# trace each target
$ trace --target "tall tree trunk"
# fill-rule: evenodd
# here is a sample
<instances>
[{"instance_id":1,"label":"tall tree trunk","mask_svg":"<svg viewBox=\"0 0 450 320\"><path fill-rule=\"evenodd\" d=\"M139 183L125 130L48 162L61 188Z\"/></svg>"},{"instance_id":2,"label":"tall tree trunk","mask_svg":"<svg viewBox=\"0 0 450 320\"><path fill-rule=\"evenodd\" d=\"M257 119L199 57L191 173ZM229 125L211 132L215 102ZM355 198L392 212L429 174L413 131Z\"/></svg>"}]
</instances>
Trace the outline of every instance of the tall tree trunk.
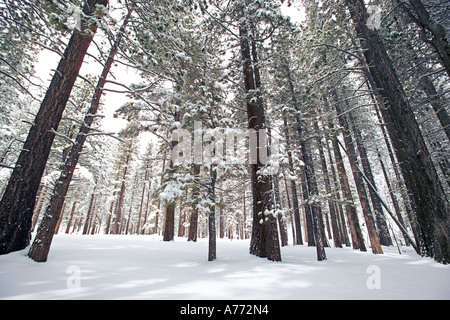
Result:
<instances>
[{"instance_id":1,"label":"tall tree trunk","mask_svg":"<svg viewBox=\"0 0 450 320\"><path fill-rule=\"evenodd\" d=\"M116 191L114 191L112 196L113 200L111 202L110 208L109 210L107 222L105 228L105 234L110 234L111 232L111 223L115 206L116 204ZM113 187L116 188L116 186Z\"/></svg>"},{"instance_id":2,"label":"tall tree trunk","mask_svg":"<svg viewBox=\"0 0 450 320\"><path fill-rule=\"evenodd\" d=\"M154 229L154 233L157 234L158 234L159 224L159 219L161 207L161 203L160 199L158 199L157 204L157 210L155 220ZM164 154L162 166L160 181L161 186L162 184L164 179L166 164L166 153L164 150Z\"/></svg>"},{"instance_id":3,"label":"tall tree trunk","mask_svg":"<svg viewBox=\"0 0 450 320\"><path fill-rule=\"evenodd\" d=\"M246 197L246 190L244 187L243 202L243 216L244 234L244 239L248 239L247 224L247 214Z\"/></svg>"},{"instance_id":4,"label":"tall tree trunk","mask_svg":"<svg viewBox=\"0 0 450 320\"><path fill-rule=\"evenodd\" d=\"M36 196L37 201L37 205L35 206L34 211L32 218L32 232L34 232L37 223L43 206L48 194L48 186L43 183L40 183L40 185L38 189L37 198Z\"/></svg>"},{"instance_id":5,"label":"tall tree trunk","mask_svg":"<svg viewBox=\"0 0 450 320\"><path fill-rule=\"evenodd\" d=\"M302 245L303 243L302 233L300 219L300 209L298 201L297 185L295 181L291 180L292 201L294 210L294 217L296 234L295 235L297 244ZM288 62L286 60L285 65L285 70L289 87L289 90L294 107L298 107L298 101L295 93L293 80L292 79L290 67ZM289 149L288 152L288 161L290 170L293 171L294 167L293 165L291 145L288 123L287 122L287 116L285 112L283 113L284 128L286 137L286 143ZM310 214L309 212L310 208L304 209L308 211L308 215ZM308 245L312 244L308 240ZM310 232L310 230L307 231Z\"/></svg>"},{"instance_id":6,"label":"tall tree trunk","mask_svg":"<svg viewBox=\"0 0 450 320\"><path fill-rule=\"evenodd\" d=\"M304 199L304 205L307 225L308 241L308 246L317 246L318 260L321 261L326 259L324 248L326 239L322 233L322 228L323 222L321 209L319 205L315 204L311 204L307 201L312 196L318 196L318 190L312 160L310 157L310 152L309 148L303 140L302 133L302 125L300 119L296 115L296 126L304 163L305 163L304 172L302 176L302 191ZM295 94L293 82L288 64L285 64L286 73L292 101L296 109L300 108ZM317 240L322 241L317 244Z\"/></svg>"},{"instance_id":7,"label":"tall tree trunk","mask_svg":"<svg viewBox=\"0 0 450 320\"><path fill-rule=\"evenodd\" d=\"M90 107L87 112L74 143L68 154L60 176L55 185L51 199L42 222L38 229L35 241L29 251L28 256L32 259L39 262L45 262L52 242L52 235L48 232L52 227L59 216L60 211L71 182L75 169L77 165L86 140L91 130L91 126L93 123L99 108L102 92L116 55L119 49L120 44L132 11L130 9L119 31L114 44L110 51L109 55L97 84L94 94L92 98ZM83 234L88 232L84 229Z\"/></svg>"},{"instance_id":8,"label":"tall tree trunk","mask_svg":"<svg viewBox=\"0 0 450 320\"><path fill-rule=\"evenodd\" d=\"M75 202L73 203L71 212L68 223L67 224L65 232L67 234L69 234L71 225L72 225L72 222L76 207L77 203L77 201L73 201Z\"/></svg>"},{"instance_id":9,"label":"tall tree trunk","mask_svg":"<svg viewBox=\"0 0 450 320\"><path fill-rule=\"evenodd\" d=\"M337 160L333 160L332 152L330 149L330 145L331 139L328 130L332 128L328 128L325 132L325 146L328 156L329 163L329 167L333 180L332 189L332 193L336 199L336 201L333 201L337 218L338 223L338 227L341 237L341 244L345 243L346 246L350 246L350 241L348 235L347 228L347 224L345 220L344 211L340 194L341 187L337 177L336 170L334 166ZM325 103L327 103L327 97L323 96Z\"/></svg>"},{"instance_id":10,"label":"tall tree trunk","mask_svg":"<svg viewBox=\"0 0 450 320\"><path fill-rule=\"evenodd\" d=\"M209 217L208 226L209 224L209 230L208 234L209 238L208 253L208 261L212 261L216 260L217 255L216 254L216 226L215 213L216 203L215 186L217 178L217 173L214 167L212 165L210 169L211 170L210 174L211 178L210 184L208 187L208 194L211 204L209 207L210 212Z\"/></svg>"},{"instance_id":11,"label":"tall tree trunk","mask_svg":"<svg viewBox=\"0 0 450 320\"><path fill-rule=\"evenodd\" d=\"M173 241L175 234L175 215L176 203L174 199L170 202L166 202L164 218L163 235L163 241ZM173 158L170 163L169 170L169 178L177 170L175 169ZM179 141L172 139L171 144L171 151L178 145ZM180 121L181 116L179 112L175 112L174 117L174 122Z\"/></svg>"},{"instance_id":12,"label":"tall tree trunk","mask_svg":"<svg viewBox=\"0 0 450 320\"><path fill-rule=\"evenodd\" d=\"M336 109L341 127L343 127L343 136L349 161L352 171L356 187L368 233L373 253L376 254L383 254L379 237L376 229L372 212L369 204L367 195L364 186L363 178L357 168L357 157L355 148L351 139L349 127L347 120L346 119L338 102L336 105ZM338 101L337 95L336 100Z\"/></svg>"},{"instance_id":13,"label":"tall tree trunk","mask_svg":"<svg viewBox=\"0 0 450 320\"><path fill-rule=\"evenodd\" d=\"M29 244L31 236L31 221L37 192L49 155L55 135L53 131L57 130L64 110L84 59L85 55L97 29L97 24L88 22L83 19L82 26L83 33L75 30L54 75L44 98L39 111L30 130L0 203L0 255L23 249ZM93 11L94 6L98 4L107 6L108 0L89 0L83 8L84 15L89 18ZM89 32L84 32L85 28L90 28Z\"/></svg>"},{"instance_id":14,"label":"tall tree trunk","mask_svg":"<svg viewBox=\"0 0 450 320\"><path fill-rule=\"evenodd\" d=\"M253 222L252 235L250 247L250 253L260 257L266 257L270 260L275 261L281 261L281 256L276 217L270 214L266 216L266 212L273 209L273 202L271 194L270 176L262 175L259 170L263 168L260 155L263 150L268 145L260 146L259 131L265 129L265 115L263 103L261 95L261 83L255 42L250 40L249 33L246 26L244 24L240 29L241 52L243 63L243 72L245 88L247 95L247 112L249 129L255 130L257 137L257 158L256 164L251 164L251 175L253 198ZM255 93L255 97L249 96Z\"/></svg>"},{"instance_id":15,"label":"tall tree trunk","mask_svg":"<svg viewBox=\"0 0 450 320\"><path fill-rule=\"evenodd\" d=\"M326 260L325 246L326 240L324 237L323 226L323 221L321 207L317 202L310 204L314 233L314 237L317 254L318 261ZM310 146L305 144L302 140L300 143L304 164L305 162L305 173L306 185L308 192L308 199L309 201L312 195L313 199L319 195L315 174L314 165L312 160ZM301 134L300 120L297 117L297 122L300 139L302 139Z\"/></svg>"},{"instance_id":16,"label":"tall tree trunk","mask_svg":"<svg viewBox=\"0 0 450 320\"><path fill-rule=\"evenodd\" d=\"M382 245L388 246L393 244L388 228L386 220L383 211L381 203L379 199L376 195L377 190L373 190L372 188L368 188L373 210L374 212L376 225L380 241ZM354 118L351 112L347 114L355 137L356 146L359 152L362 168L365 175L370 181L372 186L376 187L376 184L373 175L371 166L369 162L368 155L366 148L364 144L362 134L360 130L357 126L355 122Z\"/></svg>"},{"instance_id":17,"label":"tall tree trunk","mask_svg":"<svg viewBox=\"0 0 450 320\"><path fill-rule=\"evenodd\" d=\"M193 211L190 217L188 240L189 241L197 242L198 222L198 205L197 207L199 192L199 185L200 165L196 164L194 164L193 169L194 169L194 173L195 183L193 187L193 192L194 204Z\"/></svg>"},{"instance_id":18,"label":"tall tree trunk","mask_svg":"<svg viewBox=\"0 0 450 320\"><path fill-rule=\"evenodd\" d=\"M149 187L150 189L150 182L148 176L148 172L149 168L147 163L146 167L144 180L144 184L142 190L141 199L139 209L138 220L136 230L136 234L141 234L141 223L142 215L144 204L144 200L146 192L146 182L148 182L149 183Z\"/></svg>"},{"instance_id":19,"label":"tall tree trunk","mask_svg":"<svg viewBox=\"0 0 450 320\"><path fill-rule=\"evenodd\" d=\"M146 201L145 206L145 210L143 222L141 227L136 232L143 235L145 233L145 229L147 224L149 210L149 206L151 195L151 180L148 180L147 198ZM155 220L157 220L157 216L156 215ZM158 210L159 212L159 207Z\"/></svg>"},{"instance_id":20,"label":"tall tree trunk","mask_svg":"<svg viewBox=\"0 0 450 320\"><path fill-rule=\"evenodd\" d=\"M384 125L380 126L383 135L388 153L394 172L396 179L397 185L400 190L406 212L408 216L409 222L417 244L420 242L419 237L418 225L416 217L413 215L411 207L411 199L409 194L404 186L404 180L402 175L397 161L386 129ZM375 110L379 123L383 123L383 118L380 111L384 106L383 100L376 91L376 86L372 76L367 67L364 68L364 72L368 81L368 89L376 92L371 94L372 99L376 104Z\"/></svg>"},{"instance_id":21,"label":"tall tree trunk","mask_svg":"<svg viewBox=\"0 0 450 320\"><path fill-rule=\"evenodd\" d=\"M165 209L164 222L163 241L172 241L174 240L175 228L175 202L171 202L166 205Z\"/></svg>"},{"instance_id":22,"label":"tall tree trunk","mask_svg":"<svg viewBox=\"0 0 450 320\"><path fill-rule=\"evenodd\" d=\"M403 89L382 41L376 30L371 30L367 25L368 14L363 0L345 0L351 15L355 29L364 51L364 56L380 95L385 99L387 107L381 110L395 151L400 164L405 183L414 203L413 204L421 231L419 247L422 255L427 255L442 263L450 263L450 214L449 205L432 162L423 137Z\"/></svg>"},{"instance_id":23,"label":"tall tree trunk","mask_svg":"<svg viewBox=\"0 0 450 320\"><path fill-rule=\"evenodd\" d=\"M318 136L317 141L322 168L322 172L324 177L325 187L328 197L330 197L332 193L330 180L328 167L326 161L322 142L319 133L319 127L317 122L315 122L314 127L315 131ZM335 205L332 199L328 199L328 205L331 221L332 230L333 234L334 246L341 248L342 246L341 240L342 238L340 230L338 226L338 218Z\"/></svg>"},{"instance_id":24,"label":"tall tree trunk","mask_svg":"<svg viewBox=\"0 0 450 320\"><path fill-rule=\"evenodd\" d=\"M378 151L378 158L385 180L391 200L392 203L398 220L403 226L406 230L406 228L400 209L398 202L393 189L385 166L382 160L381 155ZM409 241L408 237L404 236L404 239L407 245L409 245Z\"/></svg>"},{"instance_id":25,"label":"tall tree trunk","mask_svg":"<svg viewBox=\"0 0 450 320\"><path fill-rule=\"evenodd\" d=\"M302 245L303 241L301 225L300 216L300 208L298 199L297 184L295 180L290 180L290 184L292 196L292 202L294 213L295 233L296 245ZM290 136L289 131L287 120L287 116L284 111L283 114L284 127L286 143L288 160L289 170L293 173L294 167L292 153L292 147L293 147ZM293 91L292 81L290 81L291 87ZM290 74L288 69L288 75ZM288 76L288 81L290 78Z\"/></svg>"},{"instance_id":26,"label":"tall tree trunk","mask_svg":"<svg viewBox=\"0 0 450 320\"><path fill-rule=\"evenodd\" d=\"M335 202L336 212L339 218L339 225L341 237L341 243L345 243L346 246L350 246L350 241L348 235L347 228L347 224L345 220L344 211L339 190L341 190L336 171L333 164L333 159L329 145L327 140L326 146L332 175L333 178L334 192L337 201ZM329 139L328 135L326 139Z\"/></svg>"},{"instance_id":27,"label":"tall tree trunk","mask_svg":"<svg viewBox=\"0 0 450 320\"><path fill-rule=\"evenodd\" d=\"M278 178L276 174L270 177L271 183L273 190L273 195L274 209L279 212L275 214L277 219L279 234L282 248L283 247L288 245L288 238L286 226L285 219L283 215L279 210L282 208L279 187L279 183ZM272 150L272 133L270 128L268 128L268 132L269 146L270 150Z\"/></svg>"},{"instance_id":28,"label":"tall tree trunk","mask_svg":"<svg viewBox=\"0 0 450 320\"><path fill-rule=\"evenodd\" d=\"M129 231L131 234L130 228L133 229L133 224L131 221L131 217L133 212L133 205L136 193L132 190L131 191L131 198L129 202L129 206L128 215L127 221L125 229L125 235L128 235ZM135 179L133 183L136 186L138 183L138 175L135 175ZM130 227L130 222L131 222L131 226Z\"/></svg>"},{"instance_id":29,"label":"tall tree trunk","mask_svg":"<svg viewBox=\"0 0 450 320\"><path fill-rule=\"evenodd\" d=\"M119 194L117 204L115 216L115 220L112 234L120 234L120 233L122 222L121 223L122 218L122 214L124 198L126 186L126 176L128 171L128 167L130 159L130 154L128 154L126 159L124 171L121 184L121 188Z\"/></svg>"},{"instance_id":30,"label":"tall tree trunk","mask_svg":"<svg viewBox=\"0 0 450 320\"><path fill-rule=\"evenodd\" d=\"M356 209L354 202L347 175L345 169L341 152L339 146L339 144L337 136L334 136L332 140L333 150L338 171L340 183L344 199L345 199L345 208L346 214L348 219L352 242L353 249L359 249L362 251L367 251L361 229L360 227ZM329 124L330 129L334 129L334 126L330 119Z\"/></svg>"},{"instance_id":31,"label":"tall tree trunk","mask_svg":"<svg viewBox=\"0 0 450 320\"><path fill-rule=\"evenodd\" d=\"M308 202L309 194L306 180L307 181L305 169L306 168L302 168L300 175L301 186L302 200L304 228L305 230L305 240L308 244L308 246L315 246L314 230L312 212L310 204Z\"/></svg>"},{"instance_id":32,"label":"tall tree trunk","mask_svg":"<svg viewBox=\"0 0 450 320\"><path fill-rule=\"evenodd\" d=\"M280 211L277 215L278 227L279 227L281 244L282 247L288 245L288 236L286 227L285 218ZM274 190L274 200L276 209L279 210L282 208L281 203L281 201L279 189L279 183L277 175L272 177L272 182Z\"/></svg>"},{"instance_id":33,"label":"tall tree trunk","mask_svg":"<svg viewBox=\"0 0 450 320\"><path fill-rule=\"evenodd\" d=\"M222 240L224 238L225 232L224 218L223 209L222 199L220 200L219 213L219 236ZM244 220L244 238L245 236L245 218ZM245 196L244 194L244 198L245 200ZM244 205L244 209L245 211L245 207Z\"/></svg>"},{"instance_id":34,"label":"tall tree trunk","mask_svg":"<svg viewBox=\"0 0 450 320\"><path fill-rule=\"evenodd\" d=\"M93 220L94 211L95 195L95 189L91 196L90 204L88 210L82 234L84 235L89 234L89 229L91 225L91 221ZM29 253L29 257L38 262L43 262L47 260L42 260L42 261L37 258L37 249L31 248ZM39 238L36 238L35 241L38 245L40 243ZM34 247L34 242L33 245Z\"/></svg>"},{"instance_id":35,"label":"tall tree trunk","mask_svg":"<svg viewBox=\"0 0 450 320\"><path fill-rule=\"evenodd\" d=\"M284 182L284 186L286 191L286 199L287 205L289 209L289 214L291 225L293 241L293 245L295 245L297 244L296 237L296 229L293 215L295 215L292 212L293 207L292 207L290 198L288 185L286 180L286 176L285 174L283 178Z\"/></svg>"},{"instance_id":36,"label":"tall tree trunk","mask_svg":"<svg viewBox=\"0 0 450 320\"><path fill-rule=\"evenodd\" d=\"M63 218L66 205L66 202L64 202L60 213L59 216L59 218L55 227L54 234L58 234L60 226L61 223Z\"/></svg>"},{"instance_id":37,"label":"tall tree trunk","mask_svg":"<svg viewBox=\"0 0 450 320\"><path fill-rule=\"evenodd\" d=\"M185 233L185 226L184 226L186 218L186 210L183 209L185 208L180 208L180 210L181 210L179 219L178 224L178 237L184 237Z\"/></svg>"}]
</instances>

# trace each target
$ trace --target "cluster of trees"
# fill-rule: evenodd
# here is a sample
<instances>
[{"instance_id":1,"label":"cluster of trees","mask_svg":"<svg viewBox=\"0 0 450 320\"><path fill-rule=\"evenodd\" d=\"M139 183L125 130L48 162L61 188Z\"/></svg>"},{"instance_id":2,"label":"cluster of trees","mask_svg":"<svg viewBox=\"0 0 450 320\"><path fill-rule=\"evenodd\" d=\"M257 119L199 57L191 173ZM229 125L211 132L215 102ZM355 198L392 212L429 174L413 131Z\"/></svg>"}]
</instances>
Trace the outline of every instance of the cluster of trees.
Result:
<instances>
[{"instance_id":1,"label":"cluster of trees","mask_svg":"<svg viewBox=\"0 0 450 320\"><path fill-rule=\"evenodd\" d=\"M23 249L31 244L31 231L37 231L28 254L34 261L46 261L54 233L161 234L164 241L172 241L176 235L196 242L198 237L209 237L208 260L216 259L216 237L250 239L250 254L281 262L281 246L306 244L317 247L317 260L326 260L326 246L347 247L382 255L384 245L411 245L419 255L429 256L442 263L450 263L450 222L448 201L450 193L450 119L448 113L450 65L449 30L446 1L416 0L403 1L319 0L284 1L272 0L110 1L71 1L64 4L53 1L5 0L2 5L1 89L4 93L0 118L3 185L0 206L0 254ZM103 96L111 91L128 96L128 101L115 114L128 122L118 136L99 130ZM43 86L33 77L33 61L41 49L58 52L62 58L42 99L35 95ZM78 73L88 55L104 69L99 75L84 77ZM111 71L115 64L134 69L137 75L135 79L117 79ZM284 12L299 11L305 12L301 23L294 23ZM27 111L35 120L20 122ZM233 156L245 148L244 161ZM174 160L188 153L189 161ZM182 137L182 130L192 133L189 138Z\"/></svg>"}]
</instances>

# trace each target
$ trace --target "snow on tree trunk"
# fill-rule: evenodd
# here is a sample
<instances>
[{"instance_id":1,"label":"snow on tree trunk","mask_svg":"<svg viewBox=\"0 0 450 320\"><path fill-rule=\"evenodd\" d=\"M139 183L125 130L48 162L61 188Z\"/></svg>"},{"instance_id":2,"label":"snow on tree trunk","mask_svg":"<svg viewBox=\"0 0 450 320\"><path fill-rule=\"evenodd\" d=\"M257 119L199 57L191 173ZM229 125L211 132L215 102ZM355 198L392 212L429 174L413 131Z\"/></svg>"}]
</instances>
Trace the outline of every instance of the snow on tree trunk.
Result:
<instances>
[{"instance_id":1,"label":"snow on tree trunk","mask_svg":"<svg viewBox=\"0 0 450 320\"><path fill-rule=\"evenodd\" d=\"M260 171L263 167L260 157L260 152L258 152L256 164L251 164L251 175L253 198L253 218L252 235L250 247L250 253L260 257L266 257L270 260L275 261L281 261L281 256L276 217L271 214L267 214L273 207L273 199L270 194L271 190L270 177L266 175L262 175ZM256 47L254 43L251 43L247 26L240 26L241 53L243 62L243 73L246 92L249 96L247 98L247 109L249 129L255 130L258 136L259 130L265 129L265 119L263 102L261 95L258 91L261 89ZM260 151L268 146L258 145L257 150ZM260 142L260 139L257 137L256 141ZM252 97L253 93L257 95Z\"/></svg>"}]
</instances>

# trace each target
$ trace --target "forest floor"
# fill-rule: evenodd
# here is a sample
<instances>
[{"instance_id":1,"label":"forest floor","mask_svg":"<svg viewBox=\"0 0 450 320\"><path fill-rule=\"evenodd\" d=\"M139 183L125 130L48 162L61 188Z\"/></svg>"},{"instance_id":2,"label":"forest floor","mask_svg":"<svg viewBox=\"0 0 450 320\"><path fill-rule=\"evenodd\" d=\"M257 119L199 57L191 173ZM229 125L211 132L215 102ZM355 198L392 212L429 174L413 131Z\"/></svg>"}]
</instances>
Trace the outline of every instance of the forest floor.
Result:
<instances>
[{"instance_id":1,"label":"forest floor","mask_svg":"<svg viewBox=\"0 0 450 320\"><path fill-rule=\"evenodd\" d=\"M272 262L248 254L249 240L217 239L217 261L207 262L208 239L201 239L196 243L188 242L183 237L171 242L163 242L159 236L125 236L97 235L89 236L57 234L54 239L47 263L37 263L26 257L27 249L0 257L0 299L129 299L182 300L248 300L361 299L450 299L450 266L441 265L428 258L419 257L411 248L403 247L400 255L396 247L383 247L384 255L375 255L346 248L326 248L327 261L317 262L315 247L289 245L281 249L283 262Z\"/></svg>"}]
</instances>

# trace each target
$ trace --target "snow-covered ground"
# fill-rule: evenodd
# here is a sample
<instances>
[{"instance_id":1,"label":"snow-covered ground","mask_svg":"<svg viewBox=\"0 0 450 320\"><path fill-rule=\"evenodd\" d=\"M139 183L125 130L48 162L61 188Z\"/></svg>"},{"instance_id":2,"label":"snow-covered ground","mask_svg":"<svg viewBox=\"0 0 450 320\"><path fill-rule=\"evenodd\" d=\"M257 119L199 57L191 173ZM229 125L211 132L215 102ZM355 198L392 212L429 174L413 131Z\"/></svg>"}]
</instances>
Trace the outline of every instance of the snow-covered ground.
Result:
<instances>
[{"instance_id":1,"label":"snow-covered ground","mask_svg":"<svg viewBox=\"0 0 450 320\"><path fill-rule=\"evenodd\" d=\"M428 258L421 258L408 248L404 248L400 256L396 247L384 248L384 255L375 255L346 248L326 248L328 260L321 262L316 261L315 247L291 246L282 248L282 262L272 262L248 254L249 242L236 240L218 240L217 247L218 260L207 262L207 239L202 239L195 243L189 243L184 239L179 238L172 242L163 242L158 236L121 236L101 235L89 236L60 234L55 236L48 261L44 263L36 263L26 257L27 250L0 256L0 299L147 299L172 300L243 300L358 299L450 299L450 266L441 265Z\"/></svg>"}]
</instances>

